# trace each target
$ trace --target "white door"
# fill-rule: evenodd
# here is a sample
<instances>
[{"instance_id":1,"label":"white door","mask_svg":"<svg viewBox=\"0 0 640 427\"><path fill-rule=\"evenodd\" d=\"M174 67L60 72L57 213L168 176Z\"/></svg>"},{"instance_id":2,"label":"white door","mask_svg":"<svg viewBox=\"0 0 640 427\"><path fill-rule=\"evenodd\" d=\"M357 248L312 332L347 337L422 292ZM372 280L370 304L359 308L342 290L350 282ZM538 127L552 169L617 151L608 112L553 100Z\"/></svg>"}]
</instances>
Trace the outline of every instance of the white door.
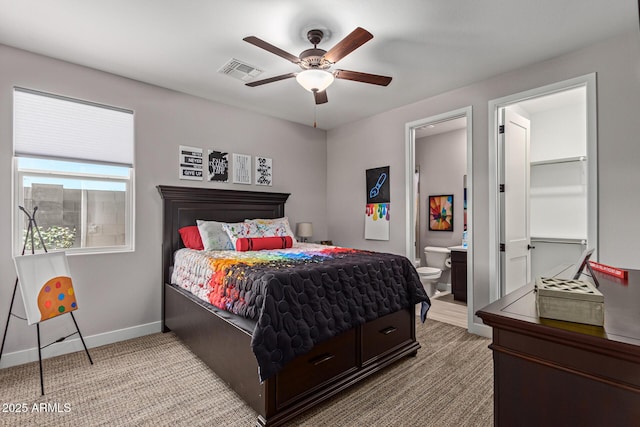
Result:
<instances>
[{"instance_id":1,"label":"white door","mask_svg":"<svg viewBox=\"0 0 640 427\"><path fill-rule=\"evenodd\" d=\"M530 130L530 121L508 108L502 109L502 122L504 131L501 135L502 169L502 181L504 192L501 188L501 241L504 245L504 250L501 254L502 262L501 292L503 296L528 283L531 277L529 198Z\"/></svg>"}]
</instances>

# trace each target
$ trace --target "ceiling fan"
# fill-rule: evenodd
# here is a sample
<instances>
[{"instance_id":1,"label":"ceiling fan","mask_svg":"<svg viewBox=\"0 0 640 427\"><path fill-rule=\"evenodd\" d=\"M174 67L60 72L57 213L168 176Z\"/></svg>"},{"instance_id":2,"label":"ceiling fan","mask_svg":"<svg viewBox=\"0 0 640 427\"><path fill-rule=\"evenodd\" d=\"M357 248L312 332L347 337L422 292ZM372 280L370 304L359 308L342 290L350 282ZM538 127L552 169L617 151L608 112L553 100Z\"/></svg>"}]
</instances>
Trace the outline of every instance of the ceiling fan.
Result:
<instances>
[{"instance_id":1,"label":"ceiling fan","mask_svg":"<svg viewBox=\"0 0 640 427\"><path fill-rule=\"evenodd\" d=\"M317 48L324 35L323 30L313 29L308 31L307 38L315 47L303 51L299 56L295 56L254 36L245 37L243 40L298 65L303 71L295 73L284 74L261 80L246 83L247 86L253 87L286 79L295 77L299 84L314 94L315 104L322 104L328 101L326 89L336 78L355 81L383 86L387 86L391 81L392 77L338 69L329 71L332 66L347 55L371 39L373 35L363 28L358 27L328 51Z\"/></svg>"}]
</instances>

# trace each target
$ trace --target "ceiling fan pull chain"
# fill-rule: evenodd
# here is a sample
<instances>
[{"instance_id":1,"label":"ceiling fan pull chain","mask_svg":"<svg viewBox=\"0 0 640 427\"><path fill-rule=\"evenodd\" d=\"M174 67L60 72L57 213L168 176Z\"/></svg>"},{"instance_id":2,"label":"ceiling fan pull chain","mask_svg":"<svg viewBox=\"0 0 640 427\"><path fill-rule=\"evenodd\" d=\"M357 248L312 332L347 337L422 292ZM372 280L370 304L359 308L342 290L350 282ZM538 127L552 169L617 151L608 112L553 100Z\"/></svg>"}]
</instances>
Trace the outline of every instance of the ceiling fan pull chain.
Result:
<instances>
[{"instance_id":1,"label":"ceiling fan pull chain","mask_svg":"<svg viewBox=\"0 0 640 427\"><path fill-rule=\"evenodd\" d=\"M314 104L314 122L313 127L316 128L317 126L317 104Z\"/></svg>"}]
</instances>

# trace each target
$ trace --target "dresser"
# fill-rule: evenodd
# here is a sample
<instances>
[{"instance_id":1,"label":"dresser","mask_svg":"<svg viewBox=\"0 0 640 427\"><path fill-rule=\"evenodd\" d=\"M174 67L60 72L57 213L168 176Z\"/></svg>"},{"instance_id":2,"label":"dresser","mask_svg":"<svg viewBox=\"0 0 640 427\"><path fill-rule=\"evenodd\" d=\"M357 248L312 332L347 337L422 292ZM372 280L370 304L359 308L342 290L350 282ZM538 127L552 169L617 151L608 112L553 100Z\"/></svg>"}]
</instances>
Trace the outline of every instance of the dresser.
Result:
<instances>
[{"instance_id":1,"label":"dresser","mask_svg":"<svg viewBox=\"0 0 640 427\"><path fill-rule=\"evenodd\" d=\"M604 299L605 322L603 327L540 318L537 314L533 284L520 288L475 313L493 329L492 349L494 364L494 426L640 426L640 271L632 270L625 281L600 273L596 273ZM558 277L566 277L571 268L567 267L559 271Z\"/></svg>"}]
</instances>

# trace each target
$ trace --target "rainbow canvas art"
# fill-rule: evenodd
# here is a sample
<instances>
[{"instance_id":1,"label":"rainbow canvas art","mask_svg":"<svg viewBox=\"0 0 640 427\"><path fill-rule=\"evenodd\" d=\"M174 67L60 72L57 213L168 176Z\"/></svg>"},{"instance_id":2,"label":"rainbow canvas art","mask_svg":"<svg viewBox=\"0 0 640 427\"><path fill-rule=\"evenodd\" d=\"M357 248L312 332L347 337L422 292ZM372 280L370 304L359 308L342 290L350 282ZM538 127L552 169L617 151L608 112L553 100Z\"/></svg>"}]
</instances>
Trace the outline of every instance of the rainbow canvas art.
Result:
<instances>
[{"instance_id":1,"label":"rainbow canvas art","mask_svg":"<svg viewBox=\"0 0 640 427\"><path fill-rule=\"evenodd\" d=\"M19 284L23 299L28 323L30 325L73 311L78 308L75 291L73 287L65 252L51 252L40 254L14 257Z\"/></svg>"},{"instance_id":2,"label":"rainbow canvas art","mask_svg":"<svg viewBox=\"0 0 640 427\"><path fill-rule=\"evenodd\" d=\"M376 240L389 240L390 216L390 167L386 166L366 170L366 192L367 201L364 220L365 224L365 239Z\"/></svg>"},{"instance_id":3,"label":"rainbow canvas art","mask_svg":"<svg viewBox=\"0 0 640 427\"><path fill-rule=\"evenodd\" d=\"M365 239L378 240L389 240L390 203L377 203L375 204L367 204L365 214Z\"/></svg>"}]
</instances>

